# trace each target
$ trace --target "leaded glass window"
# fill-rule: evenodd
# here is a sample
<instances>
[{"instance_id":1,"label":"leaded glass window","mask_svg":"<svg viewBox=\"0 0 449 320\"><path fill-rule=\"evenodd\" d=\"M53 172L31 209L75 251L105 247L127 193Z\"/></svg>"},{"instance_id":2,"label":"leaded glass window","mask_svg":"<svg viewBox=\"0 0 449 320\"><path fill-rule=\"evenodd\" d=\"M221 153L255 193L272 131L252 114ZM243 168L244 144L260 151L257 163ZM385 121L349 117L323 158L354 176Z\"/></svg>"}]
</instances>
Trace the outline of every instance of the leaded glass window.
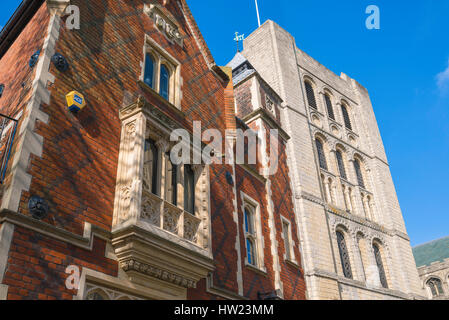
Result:
<instances>
[{"instance_id":1,"label":"leaded glass window","mask_svg":"<svg viewBox=\"0 0 449 320\"><path fill-rule=\"evenodd\" d=\"M364 188L365 188L365 185L363 175L362 173L360 161L357 159L355 159L354 162L354 168L356 173L358 185Z\"/></svg>"},{"instance_id":2,"label":"leaded glass window","mask_svg":"<svg viewBox=\"0 0 449 320\"><path fill-rule=\"evenodd\" d=\"M247 261L250 265L257 266L256 249L256 234L255 229L254 212L253 208L245 207L244 214L244 223L246 238Z\"/></svg>"},{"instance_id":3,"label":"leaded glass window","mask_svg":"<svg viewBox=\"0 0 449 320\"><path fill-rule=\"evenodd\" d=\"M306 81L305 83L306 93L308 101L309 106L315 109L317 109L317 105L315 95L314 90L311 83Z\"/></svg>"},{"instance_id":4,"label":"leaded glass window","mask_svg":"<svg viewBox=\"0 0 449 320\"><path fill-rule=\"evenodd\" d=\"M342 178L347 180L347 176L346 171L342 154L338 149L336 152L336 154L337 162L341 178Z\"/></svg>"},{"instance_id":5,"label":"leaded glass window","mask_svg":"<svg viewBox=\"0 0 449 320\"><path fill-rule=\"evenodd\" d=\"M152 88L155 88L153 87L154 81L154 60L151 54L147 53L146 56L145 60L144 79L144 83L145 83Z\"/></svg>"},{"instance_id":6,"label":"leaded glass window","mask_svg":"<svg viewBox=\"0 0 449 320\"><path fill-rule=\"evenodd\" d=\"M343 117L345 126L347 129L352 130L352 126L349 114L346 106L342 104L341 107Z\"/></svg>"},{"instance_id":7,"label":"leaded glass window","mask_svg":"<svg viewBox=\"0 0 449 320\"><path fill-rule=\"evenodd\" d=\"M373 247L376 262L379 272L379 274L382 287L387 288L388 288L387 280L384 267L383 265L381 253L379 248L378 245L374 244Z\"/></svg>"},{"instance_id":8,"label":"leaded glass window","mask_svg":"<svg viewBox=\"0 0 449 320\"><path fill-rule=\"evenodd\" d=\"M290 234L290 226L288 222L284 221L283 222L283 232L284 242L286 254L286 258L287 260L291 260L291 253Z\"/></svg>"},{"instance_id":9,"label":"leaded glass window","mask_svg":"<svg viewBox=\"0 0 449 320\"><path fill-rule=\"evenodd\" d=\"M325 94L325 100L327 108L329 118L332 118L330 119L335 120L335 117L331 100L329 96L330 95Z\"/></svg>"},{"instance_id":10,"label":"leaded glass window","mask_svg":"<svg viewBox=\"0 0 449 320\"><path fill-rule=\"evenodd\" d=\"M195 177L194 172L191 166L192 165L185 165L184 168L184 210L192 214L195 214Z\"/></svg>"},{"instance_id":11,"label":"leaded glass window","mask_svg":"<svg viewBox=\"0 0 449 320\"><path fill-rule=\"evenodd\" d=\"M427 281L427 286L431 289L432 295L433 297L437 297L443 295L444 293L441 280L437 278L432 278Z\"/></svg>"},{"instance_id":12,"label":"leaded glass window","mask_svg":"<svg viewBox=\"0 0 449 320\"><path fill-rule=\"evenodd\" d=\"M321 169L328 170L328 168L326 158L324 151L323 145L320 140L316 139L315 141L319 160L319 164Z\"/></svg>"},{"instance_id":13,"label":"leaded glass window","mask_svg":"<svg viewBox=\"0 0 449 320\"><path fill-rule=\"evenodd\" d=\"M341 262L344 276L347 278L351 279L353 278L349 255L343 233L337 231L337 239Z\"/></svg>"},{"instance_id":14,"label":"leaded glass window","mask_svg":"<svg viewBox=\"0 0 449 320\"><path fill-rule=\"evenodd\" d=\"M169 98L169 88L170 74L168 69L165 65L161 65L160 78L160 95L166 99L167 101Z\"/></svg>"}]
</instances>

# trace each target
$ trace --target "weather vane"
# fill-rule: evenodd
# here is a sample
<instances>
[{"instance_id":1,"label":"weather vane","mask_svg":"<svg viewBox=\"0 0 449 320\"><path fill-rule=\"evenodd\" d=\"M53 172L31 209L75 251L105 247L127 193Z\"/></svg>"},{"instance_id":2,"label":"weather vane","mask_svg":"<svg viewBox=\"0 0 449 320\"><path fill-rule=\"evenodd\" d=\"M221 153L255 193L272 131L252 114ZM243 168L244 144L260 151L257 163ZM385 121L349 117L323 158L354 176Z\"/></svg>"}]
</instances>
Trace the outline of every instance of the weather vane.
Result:
<instances>
[{"instance_id":1,"label":"weather vane","mask_svg":"<svg viewBox=\"0 0 449 320\"><path fill-rule=\"evenodd\" d=\"M237 48L237 52L240 52L239 43L240 41L244 41L245 39L244 34L240 35L239 34L238 32L235 32L235 36L234 40L236 41Z\"/></svg>"}]
</instances>

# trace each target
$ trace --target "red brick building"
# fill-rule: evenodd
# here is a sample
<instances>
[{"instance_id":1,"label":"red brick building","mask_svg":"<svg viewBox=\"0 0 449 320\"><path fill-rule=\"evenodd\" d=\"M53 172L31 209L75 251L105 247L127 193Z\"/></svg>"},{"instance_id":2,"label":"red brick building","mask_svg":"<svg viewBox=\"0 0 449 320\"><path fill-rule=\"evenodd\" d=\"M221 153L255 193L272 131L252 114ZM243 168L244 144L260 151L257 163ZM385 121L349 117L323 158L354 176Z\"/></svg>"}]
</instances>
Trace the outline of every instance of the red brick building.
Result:
<instances>
[{"instance_id":1,"label":"red brick building","mask_svg":"<svg viewBox=\"0 0 449 320\"><path fill-rule=\"evenodd\" d=\"M238 55L228 67L217 67L185 1L163 0L148 1L24 0L0 35L0 84L4 85L0 100L0 113L7 117L2 126L2 146L0 234L0 299L262 299L275 296L286 299L305 299L305 286L284 143L289 139L280 126L278 109L283 102L255 71L243 76L239 68L247 63ZM258 133L258 161L255 165L206 163L207 157L197 164L175 164L169 156L176 144L170 138L172 131L182 129L194 135L194 121L201 121L201 130L216 129L223 138L222 142L233 155L237 149L236 137L237 129L251 129ZM78 112L69 111L66 96L74 90L86 107ZM188 142L193 158L201 158L203 148L211 141L203 138L203 143ZM267 172L274 155L279 169L272 175ZM274 141L268 132L274 128L280 132ZM209 155L216 160L222 157L219 149ZM75 26L78 9L80 20L79 29Z\"/></svg>"}]
</instances>

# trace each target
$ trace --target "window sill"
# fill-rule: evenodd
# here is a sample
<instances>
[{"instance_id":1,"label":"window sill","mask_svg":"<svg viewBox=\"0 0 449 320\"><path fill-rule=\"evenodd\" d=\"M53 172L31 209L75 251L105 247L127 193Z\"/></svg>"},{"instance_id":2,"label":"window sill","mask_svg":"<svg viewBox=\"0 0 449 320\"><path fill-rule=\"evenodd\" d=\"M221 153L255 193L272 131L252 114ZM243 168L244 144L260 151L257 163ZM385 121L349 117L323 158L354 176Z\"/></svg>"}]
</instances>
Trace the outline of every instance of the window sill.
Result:
<instances>
[{"instance_id":1,"label":"window sill","mask_svg":"<svg viewBox=\"0 0 449 320\"><path fill-rule=\"evenodd\" d=\"M185 113L169 101L164 98L157 92L152 88L141 80L138 80L138 83L141 88L154 97L160 102L167 106L169 110L174 112L181 117L185 118Z\"/></svg>"},{"instance_id":2,"label":"window sill","mask_svg":"<svg viewBox=\"0 0 449 320\"><path fill-rule=\"evenodd\" d=\"M285 262L289 265L295 268L300 269L301 269L301 268L298 263L297 261L289 259L285 259Z\"/></svg>"},{"instance_id":3,"label":"window sill","mask_svg":"<svg viewBox=\"0 0 449 320\"><path fill-rule=\"evenodd\" d=\"M256 266L249 264L246 260L245 263L245 267L254 272L259 274L260 275L267 277L268 275L268 274L265 268L260 268Z\"/></svg>"}]
</instances>

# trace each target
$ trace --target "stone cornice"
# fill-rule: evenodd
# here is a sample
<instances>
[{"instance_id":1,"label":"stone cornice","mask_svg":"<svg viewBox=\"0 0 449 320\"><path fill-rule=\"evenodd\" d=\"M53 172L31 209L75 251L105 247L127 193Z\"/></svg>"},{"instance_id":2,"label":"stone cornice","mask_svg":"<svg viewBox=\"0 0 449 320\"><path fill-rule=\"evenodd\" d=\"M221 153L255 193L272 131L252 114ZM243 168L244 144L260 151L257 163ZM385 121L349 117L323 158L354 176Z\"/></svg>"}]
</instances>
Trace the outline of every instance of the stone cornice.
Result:
<instances>
[{"instance_id":1,"label":"stone cornice","mask_svg":"<svg viewBox=\"0 0 449 320\"><path fill-rule=\"evenodd\" d=\"M273 117L267 110L260 108L245 116L242 120L247 124L252 122L260 118L266 122L272 129L276 129L279 131L280 135L285 141L290 140L290 136L287 133L281 126Z\"/></svg>"},{"instance_id":2,"label":"stone cornice","mask_svg":"<svg viewBox=\"0 0 449 320\"><path fill-rule=\"evenodd\" d=\"M68 231L38 220L32 218L32 217L21 214L6 209L0 210L0 223L8 222L16 226L22 227L39 233L48 237L74 245L74 246L89 250L92 250L93 238L96 237L108 241L111 239L111 233L108 231L96 226L86 223L83 236L72 233Z\"/></svg>"}]
</instances>

